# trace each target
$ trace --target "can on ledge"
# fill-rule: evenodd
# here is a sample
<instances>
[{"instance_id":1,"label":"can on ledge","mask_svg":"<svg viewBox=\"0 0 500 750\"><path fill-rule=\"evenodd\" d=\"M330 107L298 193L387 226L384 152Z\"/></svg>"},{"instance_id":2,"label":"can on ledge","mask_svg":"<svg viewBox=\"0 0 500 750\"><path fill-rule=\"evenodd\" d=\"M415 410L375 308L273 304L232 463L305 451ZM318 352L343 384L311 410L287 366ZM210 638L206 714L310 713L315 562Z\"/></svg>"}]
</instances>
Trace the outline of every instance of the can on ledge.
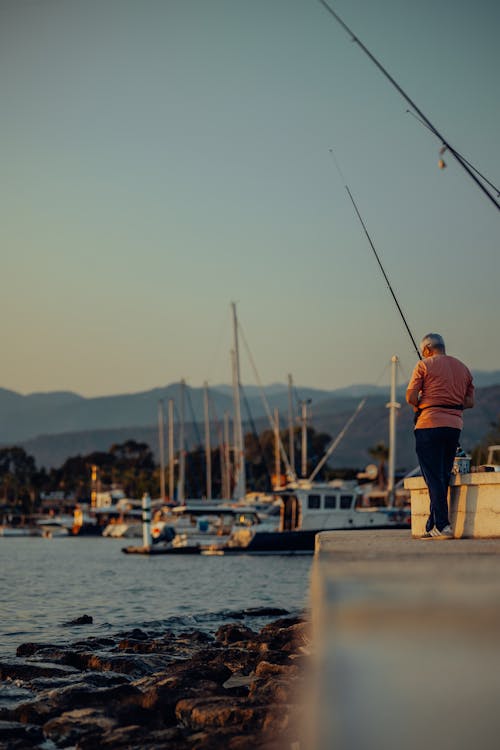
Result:
<instances>
[{"instance_id":1,"label":"can on ledge","mask_svg":"<svg viewBox=\"0 0 500 750\"><path fill-rule=\"evenodd\" d=\"M463 455L457 455L454 460L452 471L453 474L465 474L470 473L471 458L465 454Z\"/></svg>"}]
</instances>

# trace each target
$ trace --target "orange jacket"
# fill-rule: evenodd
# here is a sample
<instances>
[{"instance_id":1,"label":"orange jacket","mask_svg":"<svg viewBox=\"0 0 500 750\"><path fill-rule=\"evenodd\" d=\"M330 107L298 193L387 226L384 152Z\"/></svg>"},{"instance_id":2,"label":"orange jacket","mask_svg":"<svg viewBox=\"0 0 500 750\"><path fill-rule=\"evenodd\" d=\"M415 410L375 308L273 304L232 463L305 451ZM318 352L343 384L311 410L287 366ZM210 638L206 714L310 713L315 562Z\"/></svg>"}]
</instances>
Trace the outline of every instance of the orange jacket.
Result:
<instances>
[{"instance_id":1,"label":"orange jacket","mask_svg":"<svg viewBox=\"0 0 500 750\"><path fill-rule=\"evenodd\" d=\"M443 354L439 354L419 361L415 367L406 392L406 400L410 403L414 403L419 396L418 406L422 411L418 419L415 429L419 429L439 427L453 427L461 430L463 426L462 411L439 407L445 405L463 405L472 406L474 397L474 388L470 371L459 359Z\"/></svg>"}]
</instances>

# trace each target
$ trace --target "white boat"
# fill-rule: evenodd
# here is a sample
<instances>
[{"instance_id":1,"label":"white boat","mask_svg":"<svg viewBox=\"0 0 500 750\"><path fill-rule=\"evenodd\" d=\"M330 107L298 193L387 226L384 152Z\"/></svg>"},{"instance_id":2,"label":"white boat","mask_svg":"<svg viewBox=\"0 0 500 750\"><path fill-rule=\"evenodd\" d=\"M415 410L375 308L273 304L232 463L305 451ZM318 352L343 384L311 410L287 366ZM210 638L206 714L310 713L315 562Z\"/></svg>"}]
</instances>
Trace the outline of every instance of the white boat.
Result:
<instances>
[{"instance_id":1,"label":"white boat","mask_svg":"<svg viewBox=\"0 0 500 750\"><path fill-rule=\"evenodd\" d=\"M106 525L102 533L102 537L117 538L140 538L142 535L142 523L136 520L135 521L111 522Z\"/></svg>"},{"instance_id":2,"label":"white boat","mask_svg":"<svg viewBox=\"0 0 500 750\"><path fill-rule=\"evenodd\" d=\"M15 527L4 525L0 527L0 536L8 538L16 538L21 537L32 536L36 533L32 529L25 527Z\"/></svg>"},{"instance_id":3,"label":"white boat","mask_svg":"<svg viewBox=\"0 0 500 750\"><path fill-rule=\"evenodd\" d=\"M36 523L40 533L43 538L53 538L66 537L70 535L70 531L64 524L53 521L40 521Z\"/></svg>"},{"instance_id":4,"label":"white boat","mask_svg":"<svg viewBox=\"0 0 500 750\"><path fill-rule=\"evenodd\" d=\"M142 515L141 506L141 501L124 497L122 497L114 504L95 508L93 512L99 526L103 529L101 536L111 538L138 538L142 536L142 526L141 519Z\"/></svg>"},{"instance_id":5,"label":"white boat","mask_svg":"<svg viewBox=\"0 0 500 750\"><path fill-rule=\"evenodd\" d=\"M489 445L488 448L488 454L487 458L486 465L491 470L496 472L500 472L500 445Z\"/></svg>"}]
</instances>

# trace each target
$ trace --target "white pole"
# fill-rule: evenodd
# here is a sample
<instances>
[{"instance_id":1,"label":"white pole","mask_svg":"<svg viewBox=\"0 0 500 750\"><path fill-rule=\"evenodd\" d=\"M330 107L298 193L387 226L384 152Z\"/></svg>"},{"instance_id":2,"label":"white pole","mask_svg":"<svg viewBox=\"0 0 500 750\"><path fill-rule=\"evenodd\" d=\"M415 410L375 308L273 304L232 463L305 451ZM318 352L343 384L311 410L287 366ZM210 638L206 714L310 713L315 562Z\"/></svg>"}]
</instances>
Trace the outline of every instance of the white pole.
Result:
<instances>
[{"instance_id":1,"label":"white pole","mask_svg":"<svg viewBox=\"0 0 500 750\"><path fill-rule=\"evenodd\" d=\"M145 493L142 498L142 520L143 542L143 546L147 548L151 547L151 499L148 493Z\"/></svg>"},{"instance_id":2,"label":"white pole","mask_svg":"<svg viewBox=\"0 0 500 750\"><path fill-rule=\"evenodd\" d=\"M164 422L163 401L161 398L158 403L158 419L159 441L160 467L160 495L162 502L165 502L165 466L164 443Z\"/></svg>"},{"instance_id":3,"label":"white pole","mask_svg":"<svg viewBox=\"0 0 500 750\"><path fill-rule=\"evenodd\" d=\"M394 505L395 499L395 478L396 456L396 427L397 411L401 405L396 401L397 379L397 372L398 358L395 354L391 359L391 385L390 402L386 405L389 410L389 448L388 471L388 503L390 506Z\"/></svg>"},{"instance_id":4,"label":"white pole","mask_svg":"<svg viewBox=\"0 0 500 750\"><path fill-rule=\"evenodd\" d=\"M294 429L293 404L292 393L293 386L292 375L288 374L288 402L289 446L289 461L292 471L295 472L295 452Z\"/></svg>"},{"instance_id":5,"label":"white pole","mask_svg":"<svg viewBox=\"0 0 500 750\"><path fill-rule=\"evenodd\" d=\"M231 475L230 448L229 425L229 415L227 411L224 414L224 457L225 461L224 472L224 497L229 500L231 493L231 483L230 479Z\"/></svg>"},{"instance_id":6,"label":"white pole","mask_svg":"<svg viewBox=\"0 0 500 750\"><path fill-rule=\"evenodd\" d=\"M169 399L168 404L168 443L169 465L169 500L172 501L174 497L174 468L175 464L174 441L174 403L173 399Z\"/></svg>"},{"instance_id":7,"label":"white pole","mask_svg":"<svg viewBox=\"0 0 500 750\"><path fill-rule=\"evenodd\" d=\"M302 411L302 449L301 474L304 479L307 475L307 409L307 401L302 401L301 409Z\"/></svg>"},{"instance_id":8,"label":"white pole","mask_svg":"<svg viewBox=\"0 0 500 750\"><path fill-rule=\"evenodd\" d=\"M280 446L279 423L279 412L277 408L275 408L274 413L274 432L275 444L274 448L275 456L275 480L273 490L282 485L281 484L281 465Z\"/></svg>"},{"instance_id":9,"label":"white pole","mask_svg":"<svg viewBox=\"0 0 500 750\"><path fill-rule=\"evenodd\" d=\"M205 429L205 439L206 461L206 498L211 500L212 494L212 475L211 452L210 429L209 407L208 388L208 383L204 382L204 407Z\"/></svg>"},{"instance_id":10,"label":"white pole","mask_svg":"<svg viewBox=\"0 0 500 750\"><path fill-rule=\"evenodd\" d=\"M233 382L234 416L235 450L235 476L236 482L233 495L238 499L245 497L246 491L245 460L241 413L240 394L241 384L239 354L238 331L238 324L235 303L231 303L233 316L233 337L234 341L233 368Z\"/></svg>"},{"instance_id":11,"label":"white pole","mask_svg":"<svg viewBox=\"0 0 500 750\"><path fill-rule=\"evenodd\" d=\"M180 444L179 451L179 468L178 491L178 500L179 504L183 505L185 500L185 420L185 390L186 384L184 379L181 379L181 386L180 411L180 423L179 440Z\"/></svg>"}]
</instances>

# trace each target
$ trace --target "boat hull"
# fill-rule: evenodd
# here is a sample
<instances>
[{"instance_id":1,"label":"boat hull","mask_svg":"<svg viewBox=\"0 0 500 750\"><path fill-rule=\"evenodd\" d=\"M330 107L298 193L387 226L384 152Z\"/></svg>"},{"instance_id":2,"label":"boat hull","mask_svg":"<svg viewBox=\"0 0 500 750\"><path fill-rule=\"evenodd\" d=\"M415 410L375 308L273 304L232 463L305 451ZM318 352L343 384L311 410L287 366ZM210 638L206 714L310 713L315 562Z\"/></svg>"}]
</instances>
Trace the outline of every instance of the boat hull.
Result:
<instances>
[{"instance_id":1,"label":"boat hull","mask_svg":"<svg viewBox=\"0 0 500 750\"><path fill-rule=\"evenodd\" d=\"M240 546L232 546L226 545L216 550L202 550L202 554L274 554L312 554L315 549L315 536L326 529L315 529L313 530L281 531L271 532L256 532L248 544ZM386 525L374 527L357 528L352 530L369 532L374 530L389 529L408 529L408 523L395 524L390 522Z\"/></svg>"}]
</instances>

